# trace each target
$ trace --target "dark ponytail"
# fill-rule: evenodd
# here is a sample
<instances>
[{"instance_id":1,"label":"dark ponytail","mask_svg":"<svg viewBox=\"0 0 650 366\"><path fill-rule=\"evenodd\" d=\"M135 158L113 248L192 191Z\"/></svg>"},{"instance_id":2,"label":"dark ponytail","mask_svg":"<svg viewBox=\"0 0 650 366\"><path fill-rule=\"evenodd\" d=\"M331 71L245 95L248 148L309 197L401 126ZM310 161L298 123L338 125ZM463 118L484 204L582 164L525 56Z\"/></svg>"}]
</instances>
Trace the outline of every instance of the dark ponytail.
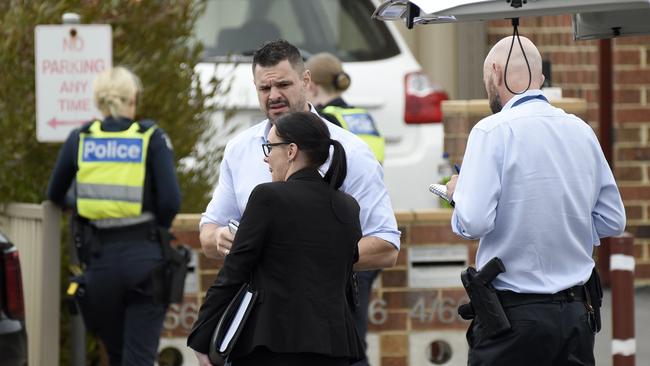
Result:
<instances>
[{"instance_id":1,"label":"dark ponytail","mask_svg":"<svg viewBox=\"0 0 650 366\"><path fill-rule=\"evenodd\" d=\"M275 122L276 134L284 141L289 141L294 143L298 146L300 150L306 154L310 167L317 169L326 162L329 156L330 146L333 146L333 153L330 166L323 179L334 189L339 189L345 179L347 172L346 152L340 142L330 138L330 134L326 124L320 117L310 112L295 112L284 115Z\"/></svg>"},{"instance_id":2,"label":"dark ponytail","mask_svg":"<svg viewBox=\"0 0 650 366\"><path fill-rule=\"evenodd\" d=\"M336 189L339 189L343 183L345 178L347 174L347 167L346 154L344 149L342 145L339 141L335 140L330 140L331 144L333 147L333 153L331 161L329 168L324 177L325 181L330 184L330 186Z\"/></svg>"}]
</instances>

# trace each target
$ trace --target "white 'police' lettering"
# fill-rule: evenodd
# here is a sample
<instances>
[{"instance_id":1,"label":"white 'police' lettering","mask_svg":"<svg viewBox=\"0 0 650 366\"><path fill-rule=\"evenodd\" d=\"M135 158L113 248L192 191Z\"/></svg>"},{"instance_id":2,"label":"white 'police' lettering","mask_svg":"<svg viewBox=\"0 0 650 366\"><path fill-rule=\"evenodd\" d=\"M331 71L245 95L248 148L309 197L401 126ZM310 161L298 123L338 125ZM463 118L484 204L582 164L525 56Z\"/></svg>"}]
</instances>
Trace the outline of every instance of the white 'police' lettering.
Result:
<instances>
[{"instance_id":1,"label":"white 'police' lettering","mask_svg":"<svg viewBox=\"0 0 650 366\"><path fill-rule=\"evenodd\" d=\"M140 162L142 158L142 140L135 138L85 138L83 145L83 149L82 153L83 161L94 162Z\"/></svg>"},{"instance_id":2,"label":"white 'police' lettering","mask_svg":"<svg viewBox=\"0 0 650 366\"><path fill-rule=\"evenodd\" d=\"M347 125L349 131L355 134L360 135L372 135L379 136L379 132L378 132L370 115L363 113L358 114L348 114L342 115Z\"/></svg>"}]
</instances>

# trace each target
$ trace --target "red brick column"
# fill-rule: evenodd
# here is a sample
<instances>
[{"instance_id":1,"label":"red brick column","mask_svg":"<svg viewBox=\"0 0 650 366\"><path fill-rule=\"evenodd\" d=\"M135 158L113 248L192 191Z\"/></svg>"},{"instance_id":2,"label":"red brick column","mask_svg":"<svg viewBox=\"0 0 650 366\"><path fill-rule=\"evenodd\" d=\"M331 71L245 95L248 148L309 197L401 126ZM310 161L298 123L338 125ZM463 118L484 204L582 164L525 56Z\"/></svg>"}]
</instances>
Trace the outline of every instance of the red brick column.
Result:
<instances>
[{"instance_id":1,"label":"red brick column","mask_svg":"<svg viewBox=\"0 0 650 366\"><path fill-rule=\"evenodd\" d=\"M610 238L611 251L610 264L612 311L612 353L614 366L634 366L636 349L634 314L635 310L634 271L635 263L633 250L634 244L634 238L627 233L622 236Z\"/></svg>"}]
</instances>

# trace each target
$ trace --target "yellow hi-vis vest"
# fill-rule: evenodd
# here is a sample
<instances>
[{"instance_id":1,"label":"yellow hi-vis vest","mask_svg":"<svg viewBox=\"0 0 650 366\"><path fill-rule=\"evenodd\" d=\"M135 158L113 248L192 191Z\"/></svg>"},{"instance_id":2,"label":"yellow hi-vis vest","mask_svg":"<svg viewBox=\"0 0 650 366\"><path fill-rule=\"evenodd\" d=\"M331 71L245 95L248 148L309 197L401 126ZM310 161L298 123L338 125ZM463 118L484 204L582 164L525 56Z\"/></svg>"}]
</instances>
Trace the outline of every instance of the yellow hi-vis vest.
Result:
<instances>
[{"instance_id":1,"label":"yellow hi-vis vest","mask_svg":"<svg viewBox=\"0 0 650 366\"><path fill-rule=\"evenodd\" d=\"M80 216L92 220L135 217L141 215L146 167L146 160L149 140L157 127L153 126L143 131L137 122L133 122L127 130L111 132L101 130L101 121L94 121L86 132L81 131L78 152L77 193L77 211Z\"/></svg>"},{"instance_id":2,"label":"yellow hi-vis vest","mask_svg":"<svg viewBox=\"0 0 650 366\"><path fill-rule=\"evenodd\" d=\"M332 115L337 119L343 128L355 134L367 143L378 161L383 164L385 147L385 140L380 135L370 114L364 108L347 108L335 106L326 106L321 112Z\"/></svg>"}]
</instances>

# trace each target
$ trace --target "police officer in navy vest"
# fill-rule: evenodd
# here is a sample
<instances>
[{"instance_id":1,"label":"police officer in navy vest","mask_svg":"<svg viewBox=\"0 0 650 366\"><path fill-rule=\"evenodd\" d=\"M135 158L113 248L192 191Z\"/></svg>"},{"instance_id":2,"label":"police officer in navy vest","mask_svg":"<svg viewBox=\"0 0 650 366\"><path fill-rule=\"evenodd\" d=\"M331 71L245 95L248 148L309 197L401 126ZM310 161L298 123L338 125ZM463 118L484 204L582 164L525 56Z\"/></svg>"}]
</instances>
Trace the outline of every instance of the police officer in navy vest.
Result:
<instances>
[{"instance_id":1,"label":"police officer in navy vest","mask_svg":"<svg viewBox=\"0 0 650 366\"><path fill-rule=\"evenodd\" d=\"M350 87L351 80L348 74L343 71L341 61L335 56L329 53L319 53L309 58L304 66L311 71L311 82L307 91L307 99L314 104L317 110L322 117L335 124L354 133L368 144L378 161L383 164L385 142L379 133L372 118L366 109L349 106L342 97L342 93ZM356 328L365 345L368 345L365 341L368 324L368 308L372 285L380 270L368 271L357 272L358 284L358 295L359 305L357 310L354 314ZM356 366L367 366L369 362L365 359L354 364Z\"/></svg>"},{"instance_id":2,"label":"police officer in navy vest","mask_svg":"<svg viewBox=\"0 0 650 366\"><path fill-rule=\"evenodd\" d=\"M72 186L74 190L75 241L84 271L76 280L79 286L76 295L87 328L101 339L108 353L111 365L153 365L157 353L158 343L168 303L159 293L161 285L154 275L165 263L162 244L174 217L180 208L180 191L175 171L172 148L168 136L151 120L135 120L136 106L142 87L139 78L124 67L115 67L99 74L93 84L95 104L104 116L103 120L92 121L73 131L62 147L48 186L48 198L63 208L67 190Z\"/></svg>"}]
</instances>

